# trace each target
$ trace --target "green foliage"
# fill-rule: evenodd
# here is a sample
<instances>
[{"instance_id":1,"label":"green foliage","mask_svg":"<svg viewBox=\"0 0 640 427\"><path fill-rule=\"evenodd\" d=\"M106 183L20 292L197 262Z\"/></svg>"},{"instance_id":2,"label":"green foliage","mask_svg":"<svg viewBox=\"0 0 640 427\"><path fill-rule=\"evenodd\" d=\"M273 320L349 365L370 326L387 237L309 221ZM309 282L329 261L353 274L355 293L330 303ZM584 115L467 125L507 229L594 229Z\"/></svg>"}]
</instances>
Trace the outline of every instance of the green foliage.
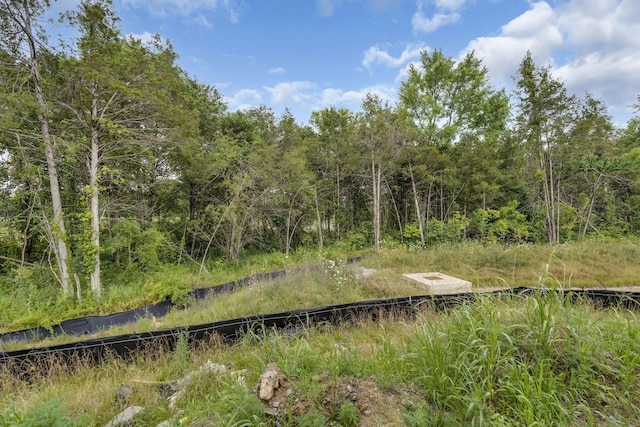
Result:
<instances>
[{"instance_id":1,"label":"green foliage","mask_svg":"<svg viewBox=\"0 0 640 427\"><path fill-rule=\"evenodd\" d=\"M407 378L413 378L423 385L429 401L434 403L437 412L443 411L455 416L456 423L473 424L504 422L526 425L534 423L551 424L570 424L573 416L572 408L595 401L600 393L607 394L610 386L599 383L604 366L594 362L594 357L598 357L592 346L605 332L598 328L590 329L586 319L580 319L582 309L573 307L567 302L551 293L547 295L539 294L525 301L525 311L520 313L510 300L481 299L477 305L463 307L451 313L445 323L426 322L416 327L416 333L408 349L403 363ZM418 422L424 416L422 407L410 408L408 417L409 422ZM583 396L576 402L572 396ZM596 335L589 336L587 330Z\"/></svg>"},{"instance_id":2,"label":"green foliage","mask_svg":"<svg viewBox=\"0 0 640 427\"><path fill-rule=\"evenodd\" d=\"M456 212L449 220L443 221L433 218L428 221L426 229L426 240L428 244L447 243L454 243L463 241L464 232L470 222L465 216L458 212Z\"/></svg>"},{"instance_id":3,"label":"green foliage","mask_svg":"<svg viewBox=\"0 0 640 427\"><path fill-rule=\"evenodd\" d=\"M262 403L255 394L249 392L246 388L234 386L222 390L218 399L214 405L214 409L220 416L221 421L224 425L237 426L266 426L268 423L264 414L264 407Z\"/></svg>"},{"instance_id":4,"label":"green foliage","mask_svg":"<svg viewBox=\"0 0 640 427\"><path fill-rule=\"evenodd\" d=\"M420 233L419 226L415 224L406 224L403 230L403 236L406 242L410 244L416 244L421 242L421 237Z\"/></svg>"},{"instance_id":5,"label":"green foliage","mask_svg":"<svg viewBox=\"0 0 640 427\"><path fill-rule=\"evenodd\" d=\"M50 327L62 320L74 317L78 306L76 301L68 295L61 293L51 270L42 266L15 268L8 274L0 277L0 284L2 288L0 295L0 325L13 329L17 329L36 326Z\"/></svg>"},{"instance_id":6,"label":"green foliage","mask_svg":"<svg viewBox=\"0 0 640 427\"><path fill-rule=\"evenodd\" d=\"M328 421L325 415L321 412L314 408L313 407L310 411L303 415L299 416L296 420L297 424L301 427L323 427L327 425Z\"/></svg>"},{"instance_id":7,"label":"green foliage","mask_svg":"<svg viewBox=\"0 0 640 427\"><path fill-rule=\"evenodd\" d=\"M24 412L17 411L13 408L9 408L0 413L0 427L64 427L68 426L79 425L67 416L68 410L62 405L62 398L58 397L49 400Z\"/></svg>"},{"instance_id":8,"label":"green foliage","mask_svg":"<svg viewBox=\"0 0 640 427\"><path fill-rule=\"evenodd\" d=\"M105 237L102 247L103 254L111 257L112 264L127 270L140 270L144 272L149 272L156 271L161 265L161 257L166 253L164 237L161 232L152 227L144 230L140 228L140 224L135 219L121 219L112 226L108 236Z\"/></svg>"},{"instance_id":9,"label":"green foliage","mask_svg":"<svg viewBox=\"0 0 640 427\"><path fill-rule=\"evenodd\" d=\"M70 375L65 371L44 378L35 373L26 381L0 371L0 425L39 425L25 420L45 419L44 424L86 425L98 422L102 425L120 411L114 406L112 390L135 377L135 403L147 408L138 423L151 426L168 419L174 424L273 425L253 389L266 363L276 363L287 377L291 395L280 406L279 421L284 425L415 425L588 425L603 422L623 426L640 418L640 398L637 393L640 355L640 324L636 312L619 307L605 309L546 291L527 296L477 294L476 301L438 310L425 306L408 318L398 313L377 316L375 322L363 318L337 326L325 325L285 334L269 331L248 337L231 347L214 339L201 346L190 345L185 333L178 338L174 352L154 347L130 360L108 359L97 367L85 362ZM587 265L603 262L609 266L613 255L618 267L636 263L640 249L635 241L613 243L600 240L597 244L538 245L460 244L417 252L396 250L367 260L365 266L377 268L376 275L348 284L390 296L412 294L408 284L398 280L396 273L417 266L422 268L443 267L445 272L478 264L499 270L524 267L524 276L543 265L546 270L535 278L540 284L562 284L554 264L566 267L577 258ZM320 292L334 292L327 272L309 268L295 276L261 284L196 305L201 319L215 320L222 310L236 304L252 313L271 311L277 302L288 308L323 304L314 299ZM183 395L172 409L151 381L171 381L189 376ZM242 370L246 385L232 375L201 369L205 360L228 363L231 370ZM344 397L338 390L350 390L357 397L376 397L364 413L358 410L362 401ZM366 383L378 385L375 394L360 386ZM50 396L58 396L63 400L49 404ZM247 306L259 298L261 304ZM306 287L316 280L320 285Z\"/></svg>"},{"instance_id":10,"label":"green foliage","mask_svg":"<svg viewBox=\"0 0 640 427\"><path fill-rule=\"evenodd\" d=\"M370 232L365 229L361 228L359 229L350 231L344 235L341 239L336 245L339 249L346 251L352 251L364 249L370 245L370 237L369 239Z\"/></svg>"},{"instance_id":11,"label":"green foliage","mask_svg":"<svg viewBox=\"0 0 640 427\"><path fill-rule=\"evenodd\" d=\"M358 426L359 414L358 408L351 402L343 402L340 406L337 416L337 419L341 426L346 427L354 427Z\"/></svg>"},{"instance_id":12,"label":"green foliage","mask_svg":"<svg viewBox=\"0 0 640 427\"><path fill-rule=\"evenodd\" d=\"M411 427L421 427L434 426L444 427L458 424L457 420L447 412L431 407L424 402L412 403L405 405L405 410L403 414L403 420L406 426Z\"/></svg>"},{"instance_id":13,"label":"green foliage","mask_svg":"<svg viewBox=\"0 0 640 427\"><path fill-rule=\"evenodd\" d=\"M189 365L191 360L190 355L189 341L189 337L188 332L184 331L178 334L175 344L175 348L173 352L174 363L173 364L177 367L179 371L184 371Z\"/></svg>"},{"instance_id":14,"label":"green foliage","mask_svg":"<svg viewBox=\"0 0 640 427\"><path fill-rule=\"evenodd\" d=\"M535 272L545 266L544 284L629 284L638 258L633 248L576 261L572 247L558 245L552 255L524 242L569 243L580 239L597 249L574 249L577 254L600 250L608 240L640 235L640 119L634 118L617 133L602 102L587 95L581 99L569 95L550 67L537 68L530 53L521 62L515 92L517 110L511 115L507 93L491 88L486 68L472 52L457 60L440 51L424 52L401 85L399 106L392 107L373 95L366 97L362 114L332 107L314 112L308 126L298 124L289 111L278 117L266 106L230 113L217 89L188 77L176 63L178 55L158 36L150 45L121 34L112 1L85 2L66 14L65 23L79 34L76 55L56 48L38 33L37 67L29 71L25 34L8 18L0 30L0 81L24 82L0 87L0 104L6 107L0 117L0 307L0 327L10 329L40 325L48 327L66 318L123 310L169 298L182 307L192 302L186 295L194 287L207 286L316 259L315 245L328 258L339 259L381 244L386 251L383 260L424 256L414 267L428 266L474 277L474 284L536 284ZM288 291L275 304L272 298L286 286L257 288L232 298L245 310L288 309L295 306L386 296L389 290L360 284L343 264L336 261L323 278L309 277L310 297ZM85 288L99 256L105 291L99 301L82 290L82 304L60 293L55 240L59 238L69 246L72 270ZM58 175L67 236L53 218L54 175ZM465 400L471 418L482 412L488 400L474 388ZM300 366L291 363L288 369L304 371L319 363L312 350L299 346ZM353 352L334 357L339 371L359 374ZM535 385L537 375L555 365L549 361L523 372L518 382ZM100 230L93 230L87 204L91 196L99 196ZM31 1L34 30L49 2ZM95 169L85 167L92 143L99 153ZM7 19L12 8L28 3L3 2L0 14ZM50 125L55 144L37 129L39 123ZM231 303L210 316L240 313ZM92 106L99 106L98 117L86 118ZM36 88L43 89L44 104L36 98ZM558 396L552 394L537 397L550 402ZM420 225L424 225L425 242L421 242ZM480 241L461 245L468 238Z\"/></svg>"},{"instance_id":15,"label":"green foliage","mask_svg":"<svg viewBox=\"0 0 640 427\"><path fill-rule=\"evenodd\" d=\"M513 201L498 210L490 209L479 209L475 211L470 221L470 236L485 241L498 241L512 243L520 243L526 241L530 235L529 226L525 215L518 211L518 201Z\"/></svg>"},{"instance_id":16,"label":"green foliage","mask_svg":"<svg viewBox=\"0 0 640 427\"><path fill-rule=\"evenodd\" d=\"M101 249L94 244L91 223L91 212L85 211L69 215L71 222L75 224L74 231L68 235L76 250L74 252L75 257L76 271L87 277L93 270L96 261L95 256Z\"/></svg>"}]
</instances>

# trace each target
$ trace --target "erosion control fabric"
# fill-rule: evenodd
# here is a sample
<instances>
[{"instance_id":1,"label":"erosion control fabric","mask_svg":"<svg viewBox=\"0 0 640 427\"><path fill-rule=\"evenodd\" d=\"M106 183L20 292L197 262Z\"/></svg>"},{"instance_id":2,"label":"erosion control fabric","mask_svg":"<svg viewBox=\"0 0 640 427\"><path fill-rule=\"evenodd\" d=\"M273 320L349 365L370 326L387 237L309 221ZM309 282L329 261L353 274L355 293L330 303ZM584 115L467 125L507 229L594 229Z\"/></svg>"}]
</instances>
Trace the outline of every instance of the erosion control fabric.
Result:
<instances>
[{"instance_id":1,"label":"erosion control fabric","mask_svg":"<svg viewBox=\"0 0 640 427\"><path fill-rule=\"evenodd\" d=\"M91 335L107 329L111 327L135 322L142 318L162 317L177 305L167 299L158 303L144 306L139 308L113 314L101 316L89 316L81 318L66 320L50 329L40 327L14 331L0 335L0 343L32 341L65 334L70 335ZM206 288L198 288L188 293L186 297L198 301L217 294L230 293L242 287L258 281L271 280L286 275L286 270L254 275L240 280Z\"/></svg>"},{"instance_id":2,"label":"erosion control fabric","mask_svg":"<svg viewBox=\"0 0 640 427\"><path fill-rule=\"evenodd\" d=\"M135 351L157 345L162 345L172 350L179 338L184 337L191 343L217 336L225 342L232 343L248 333L260 334L266 331L275 329L285 333L324 324L335 324L365 317L374 318L388 312L398 312L411 313L421 306L439 310L465 302L473 302L478 294L469 293L450 295L425 295L343 304L269 314L257 315L229 320L175 328L137 334L129 334L59 345L0 353L0 363L9 364L18 373L27 373L37 370L44 372L52 357L70 365L76 360L88 358L97 363L107 356L115 354L126 358ZM596 290L548 291L538 291L532 288L520 287L502 291L497 291L490 294L507 294L530 295L536 292L556 292L570 297L571 301L590 300L596 305L604 307L614 306L635 309L640 308L640 293Z\"/></svg>"}]
</instances>

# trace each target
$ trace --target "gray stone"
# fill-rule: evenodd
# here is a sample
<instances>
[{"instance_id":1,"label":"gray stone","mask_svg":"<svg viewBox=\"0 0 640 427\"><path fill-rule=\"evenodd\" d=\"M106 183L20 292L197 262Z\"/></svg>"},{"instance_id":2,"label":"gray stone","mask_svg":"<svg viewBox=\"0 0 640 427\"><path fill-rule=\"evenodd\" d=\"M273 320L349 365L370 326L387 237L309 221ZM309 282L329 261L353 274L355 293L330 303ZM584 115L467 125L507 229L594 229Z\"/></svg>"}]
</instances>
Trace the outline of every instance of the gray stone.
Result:
<instances>
[{"instance_id":1,"label":"gray stone","mask_svg":"<svg viewBox=\"0 0 640 427\"><path fill-rule=\"evenodd\" d=\"M257 388L257 394L260 399L264 401L268 401L274 397L276 390L284 383L285 379L279 367L274 364L268 364L265 371L261 376Z\"/></svg>"},{"instance_id":2,"label":"gray stone","mask_svg":"<svg viewBox=\"0 0 640 427\"><path fill-rule=\"evenodd\" d=\"M132 397L134 392L134 388L130 386L125 384L121 384L117 390L115 394L116 402L120 405L124 406L129 403Z\"/></svg>"},{"instance_id":3,"label":"gray stone","mask_svg":"<svg viewBox=\"0 0 640 427\"><path fill-rule=\"evenodd\" d=\"M108 423L103 427L113 427L126 425L132 423L133 419L139 413L145 409L139 406L130 406L121 412L117 415Z\"/></svg>"}]
</instances>

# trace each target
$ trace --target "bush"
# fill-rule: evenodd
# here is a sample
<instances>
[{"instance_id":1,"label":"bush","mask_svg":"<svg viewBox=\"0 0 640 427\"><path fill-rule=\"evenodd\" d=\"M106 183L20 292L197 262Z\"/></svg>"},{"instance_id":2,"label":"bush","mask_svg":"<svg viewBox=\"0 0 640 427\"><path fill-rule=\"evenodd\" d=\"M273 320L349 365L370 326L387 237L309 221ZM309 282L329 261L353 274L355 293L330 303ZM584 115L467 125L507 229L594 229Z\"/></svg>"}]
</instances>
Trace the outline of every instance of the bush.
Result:
<instances>
[{"instance_id":1,"label":"bush","mask_svg":"<svg viewBox=\"0 0 640 427\"><path fill-rule=\"evenodd\" d=\"M469 223L469 232L471 237L486 241L494 242L499 241L513 243L525 242L530 237L530 227L526 219L526 216L517 210L518 202L514 200L509 203L498 210L490 209L479 209L475 211Z\"/></svg>"},{"instance_id":2,"label":"bush","mask_svg":"<svg viewBox=\"0 0 640 427\"><path fill-rule=\"evenodd\" d=\"M67 410L61 404L61 398L56 398L45 402L44 404L30 408L27 412L22 413L12 408L7 409L0 414L0 427L65 427L74 425L67 416Z\"/></svg>"}]
</instances>

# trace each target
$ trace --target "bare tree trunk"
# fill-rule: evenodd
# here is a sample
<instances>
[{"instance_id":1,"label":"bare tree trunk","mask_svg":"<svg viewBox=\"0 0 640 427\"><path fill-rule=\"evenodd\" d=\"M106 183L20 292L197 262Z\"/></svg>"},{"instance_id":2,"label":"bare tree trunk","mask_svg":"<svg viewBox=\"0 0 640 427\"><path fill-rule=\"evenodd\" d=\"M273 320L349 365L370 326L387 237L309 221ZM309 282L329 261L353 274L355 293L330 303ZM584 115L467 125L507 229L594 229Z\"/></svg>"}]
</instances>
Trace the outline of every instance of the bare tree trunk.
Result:
<instances>
[{"instance_id":1,"label":"bare tree trunk","mask_svg":"<svg viewBox=\"0 0 640 427\"><path fill-rule=\"evenodd\" d=\"M319 251L322 251L323 247L323 239L322 224L322 220L320 212L318 196L317 192L317 188L314 191L315 200L316 216L317 216L318 247Z\"/></svg>"},{"instance_id":2,"label":"bare tree trunk","mask_svg":"<svg viewBox=\"0 0 640 427\"><path fill-rule=\"evenodd\" d=\"M404 243L404 236L402 223L401 216L394 197L393 194L392 190L389 184L385 178L385 183L388 190L393 205L396 218L398 225L401 241L401 243Z\"/></svg>"},{"instance_id":3,"label":"bare tree trunk","mask_svg":"<svg viewBox=\"0 0 640 427\"><path fill-rule=\"evenodd\" d=\"M54 146L50 133L48 121L45 115L47 108L47 103L42 88L41 79L38 67L36 42L31 25L31 10L25 5L23 18L23 22L19 22L18 13L10 15L16 20L16 24L20 26L26 36L29 47L30 72L33 79L36 98L39 108L37 116L39 121L43 140L51 193L54 225L53 236L54 243L52 248L57 262L60 275L59 280L65 294L73 294L73 288L70 284L70 277L68 267L68 251L66 241L66 233L59 186L57 163L55 159Z\"/></svg>"},{"instance_id":4,"label":"bare tree trunk","mask_svg":"<svg viewBox=\"0 0 640 427\"><path fill-rule=\"evenodd\" d=\"M556 198L554 184L553 168L551 150L549 146L548 151L548 162L549 166L548 168L549 172L548 176L549 194L550 205L549 206L551 215L550 219L551 229L552 243L558 243L558 229L556 225L556 207L555 209Z\"/></svg>"},{"instance_id":5,"label":"bare tree trunk","mask_svg":"<svg viewBox=\"0 0 640 427\"><path fill-rule=\"evenodd\" d=\"M91 230L91 239L94 252L95 250L93 269L91 273L90 280L91 290L95 298L100 298L101 294L100 271L100 253L99 224L100 220L99 215L99 189L98 182L99 160L99 144L98 115L97 98L94 91L94 96L92 100L91 121L91 149L89 170L90 174L90 180L89 185L91 193L90 198Z\"/></svg>"},{"instance_id":6,"label":"bare tree trunk","mask_svg":"<svg viewBox=\"0 0 640 427\"><path fill-rule=\"evenodd\" d=\"M590 222L590 219L595 202L596 193L600 185L601 180L603 175L599 175L597 180L595 184L593 185L589 199L589 207L582 232L582 237L586 236L587 229Z\"/></svg>"},{"instance_id":7,"label":"bare tree trunk","mask_svg":"<svg viewBox=\"0 0 640 427\"><path fill-rule=\"evenodd\" d=\"M342 218L342 202L340 180L340 166L337 154L335 159L336 163L336 189L337 193L336 200L335 222L336 230L336 237L337 241L340 241L341 231L340 227ZM338 153L337 144L336 142L336 153Z\"/></svg>"},{"instance_id":8,"label":"bare tree trunk","mask_svg":"<svg viewBox=\"0 0 640 427\"><path fill-rule=\"evenodd\" d=\"M425 247L425 239L423 219L420 209L420 207L416 185L414 176L411 165L409 165L411 181L413 194L414 202L416 213L416 219L417 217L421 241L421 245Z\"/></svg>"},{"instance_id":9,"label":"bare tree trunk","mask_svg":"<svg viewBox=\"0 0 640 427\"><path fill-rule=\"evenodd\" d=\"M432 191L433 185L433 181L430 181L429 189L428 193L427 204L425 211L425 231L426 229L425 236L425 244L428 237L428 227L430 215L431 203Z\"/></svg>"},{"instance_id":10,"label":"bare tree trunk","mask_svg":"<svg viewBox=\"0 0 640 427\"><path fill-rule=\"evenodd\" d=\"M372 184L373 206L374 240L374 250L376 254L380 254L380 216L381 218L380 197L381 182L382 170L381 165L376 166L376 165L373 153L372 154L371 164L372 170Z\"/></svg>"},{"instance_id":11,"label":"bare tree trunk","mask_svg":"<svg viewBox=\"0 0 640 427\"><path fill-rule=\"evenodd\" d=\"M555 234L556 238L556 243L560 244L560 236L561 226L560 222L561 216L560 189L560 179L557 179L556 198L557 207L556 224L556 230Z\"/></svg>"},{"instance_id":12,"label":"bare tree trunk","mask_svg":"<svg viewBox=\"0 0 640 427\"><path fill-rule=\"evenodd\" d=\"M540 169L544 175L544 182L543 187L545 211L545 226L549 243L552 244L556 242L555 225L555 216L553 183L549 168L551 164L550 158L547 167L547 161L544 149L541 150L540 157Z\"/></svg>"}]
</instances>

